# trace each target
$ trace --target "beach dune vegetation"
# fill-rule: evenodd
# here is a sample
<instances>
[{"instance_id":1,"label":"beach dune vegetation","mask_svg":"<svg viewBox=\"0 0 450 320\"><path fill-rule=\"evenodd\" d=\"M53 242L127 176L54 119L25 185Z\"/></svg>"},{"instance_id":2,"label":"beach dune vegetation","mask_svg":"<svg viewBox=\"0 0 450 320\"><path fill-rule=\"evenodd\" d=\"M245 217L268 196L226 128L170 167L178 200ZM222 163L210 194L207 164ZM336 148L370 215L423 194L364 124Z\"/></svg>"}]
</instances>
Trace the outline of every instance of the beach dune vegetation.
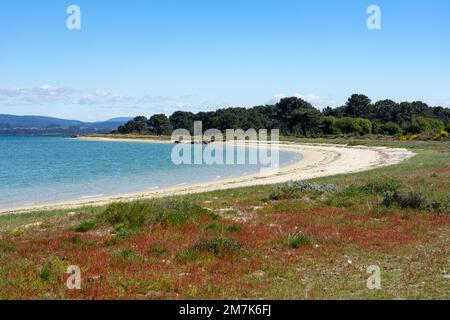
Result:
<instances>
[{"instance_id":1,"label":"beach dune vegetation","mask_svg":"<svg viewBox=\"0 0 450 320\"><path fill-rule=\"evenodd\" d=\"M158 224L169 225L184 223L190 221L197 220L203 215L211 216L211 213L198 205L183 199L174 198L170 199L152 199L143 201L116 203L109 205L104 212L100 214L97 218L100 222L106 223L114 226L119 225L129 228L139 228Z\"/></svg>"}]
</instances>

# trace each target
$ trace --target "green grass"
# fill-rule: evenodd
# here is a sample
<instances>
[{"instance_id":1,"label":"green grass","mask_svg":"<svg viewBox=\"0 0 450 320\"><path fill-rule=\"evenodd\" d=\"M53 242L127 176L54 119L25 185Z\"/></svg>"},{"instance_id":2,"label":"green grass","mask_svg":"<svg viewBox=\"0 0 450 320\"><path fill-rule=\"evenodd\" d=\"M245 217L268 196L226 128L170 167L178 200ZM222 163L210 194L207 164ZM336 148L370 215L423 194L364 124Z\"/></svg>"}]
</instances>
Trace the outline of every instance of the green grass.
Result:
<instances>
[{"instance_id":1,"label":"green grass","mask_svg":"<svg viewBox=\"0 0 450 320\"><path fill-rule=\"evenodd\" d=\"M230 238L216 238L214 239L202 239L191 248L193 250L197 252L203 252L210 253L216 256L222 256L228 253L235 253L241 250L242 246L237 240Z\"/></svg>"},{"instance_id":2,"label":"green grass","mask_svg":"<svg viewBox=\"0 0 450 320\"><path fill-rule=\"evenodd\" d=\"M17 245L9 241L3 240L1 240L0 243L0 252L5 253L12 252L16 252L17 250Z\"/></svg>"},{"instance_id":3,"label":"green grass","mask_svg":"<svg viewBox=\"0 0 450 320\"><path fill-rule=\"evenodd\" d=\"M155 199L123 203L114 203L108 206L104 212L97 216L98 221L111 225L116 225L120 224L129 228L140 228L159 224L166 225L182 224L189 221L198 220L201 216L210 215L209 211L191 202L187 201L182 198L174 198L170 199Z\"/></svg>"},{"instance_id":4,"label":"green grass","mask_svg":"<svg viewBox=\"0 0 450 320\"><path fill-rule=\"evenodd\" d=\"M40 275L40 279L45 282L49 281L51 277L51 275L52 275L50 271L46 269L45 269L41 271Z\"/></svg>"},{"instance_id":5,"label":"green grass","mask_svg":"<svg viewBox=\"0 0 450 320\"><path fill-rule=\"evenodd\" d=\"M227 232L228 231L234 233L242 233L243 231L243 227L241 225L235 224L231 224L226 227Z\"/></svg>"},{"instance_id":6,"label":"green grass","mask_svg":"<svg viewBox=\"0 0 450 320\"><path fill-rule=\"evenodd\" d=\"M283 244L288 247L294 249L296 249L300 247L305 245L309 245L313 243L313 237L295 232L293 233L289 233L283 236Z\"/></svg>"},{"instance_id":7,"label":"green grass","mask_svg":"<svg viewBox=\"0 0 450 320\"><path fill-rule=\"evenodd\" d=\"M122 249L119 253L119 254L124 260L131 261L135 261L140 259L141 257L136 251L132 249L126 248L127 249Z\"/></svg>"},{"instance_id":8,"label":"green grass","mask_svg":"<svg viewBox=\"0 0 450 320\"><path fill-rule=\"evenodd\" d=\"M169 251L165 248L159 247L152 249L152 253L158 256L161 256L167 253Z\"/></svg>"},{"instance_id":9,"label":"green grass","mask_svg":"<svg viewBox=\"0 0 450 320\"><path fill-rule=\"evenodd\" d=\"M198 251L194 249L190 248L182 250L177 254L177 259L181 261L185 261L190 262L196 261L198 258Z\"/></svg>"},{"instance_id":10,"label":"green grass","mask_svg":"<svg viewBox=\"0 0 450 320\"><path fill-rule=\"evenodd\" d=\"M351 186L346 189L345 194L351 196L364 194L367 195L372 195L383 194L387 192L395 192L399 190L402 186L400 181L391 178L387 176L380 176L376 178L371 178L368 182L362 185L356 184Z\"/></svg>"},{"instance_id":11,"label":"green grass","mask_svg":"<svg viewBox=\"0 0 450 320\"><path fill-rule=\"evenodd\" d=\"M223 227L220 225L216 223L210 223L204 227L204 229L207 233L207 231L212 231L217 232L219 233L223 231Z\"/></svg>"},{"instance_id":12,"label":"green grass","mask_svg":"<svg viewBox=\"0 0 450 320\"><path fill-rule=\"evenodd\" d=\"M94 229L96 227L96 223L95 222L90 220L85 220L87 221L82 221L75 229L76 232L80 232L82 233L87 232Z\"/></svg>"}]
</instances>

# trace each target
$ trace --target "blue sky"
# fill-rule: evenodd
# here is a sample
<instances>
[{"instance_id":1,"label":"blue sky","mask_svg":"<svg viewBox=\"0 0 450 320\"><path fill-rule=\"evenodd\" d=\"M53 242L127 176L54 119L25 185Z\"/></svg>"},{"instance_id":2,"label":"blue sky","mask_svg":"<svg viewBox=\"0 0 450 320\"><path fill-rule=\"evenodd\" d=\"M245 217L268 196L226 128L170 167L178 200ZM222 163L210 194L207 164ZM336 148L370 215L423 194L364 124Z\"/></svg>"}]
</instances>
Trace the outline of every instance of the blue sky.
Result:
<instances>
[{"instance_id":1,"label":"blue sky","mask_svg":"<svg viewBox=\"0 0 450 320\"><path fill-rule=\"evenodd\" d=\"M150 115L161 112L169 114L175 110L199 111L231 106L251 106L275 101L281 96L296 95L303 97L319 107L340 105L353 93L365 93L373 99L422 100L434 105L450 106L450 0L309 0L126 0L44 0L34 1L16 0L0 3L0 113L45 115L86 120L101 120L118 116ZM382 15L382 30L370 30L366 27L367 7L372 4L380 5ZM81 30L66 29L66 7L76 3L81 9Z\"/></svg>"}]
</instances>

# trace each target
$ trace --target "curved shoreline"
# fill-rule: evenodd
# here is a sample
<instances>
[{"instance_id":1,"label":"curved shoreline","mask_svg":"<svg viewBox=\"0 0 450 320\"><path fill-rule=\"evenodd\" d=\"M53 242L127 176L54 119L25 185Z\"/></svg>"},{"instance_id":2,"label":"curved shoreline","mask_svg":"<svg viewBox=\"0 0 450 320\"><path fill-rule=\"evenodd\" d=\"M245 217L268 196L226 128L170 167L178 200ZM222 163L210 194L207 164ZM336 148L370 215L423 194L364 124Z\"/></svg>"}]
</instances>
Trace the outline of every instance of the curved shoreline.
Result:
<instances>
[{"instance_id":1,"label":"curved shoreline","mask_svg":"<svg viewBox=\"0 0 450 320\"><path fill-rule=\"evenodd\" d=\"M273 172L259 173L238 177L167 188L163 189L151 190L85 199L72 200L56 203L13 208L0 209L0 215L15 214L37 211L64 209L74 209L86 206L99 206L121 201L129 201L152 198L205 192L250 186L282 183L291 180L304 180L327 176L365 171L385 166L397 164L413 156L413 153L405 149L393 149L384 147L348 146L344 145L279 143L279 150L283 151L300 153L303 157L300 161L280 168ZM171 141L142 139L87 138L86 138L80 138L84 140L120 142L171 143ZM249 143L249 147L256 147L256 144Z\"/></svg>"}]
</instances>

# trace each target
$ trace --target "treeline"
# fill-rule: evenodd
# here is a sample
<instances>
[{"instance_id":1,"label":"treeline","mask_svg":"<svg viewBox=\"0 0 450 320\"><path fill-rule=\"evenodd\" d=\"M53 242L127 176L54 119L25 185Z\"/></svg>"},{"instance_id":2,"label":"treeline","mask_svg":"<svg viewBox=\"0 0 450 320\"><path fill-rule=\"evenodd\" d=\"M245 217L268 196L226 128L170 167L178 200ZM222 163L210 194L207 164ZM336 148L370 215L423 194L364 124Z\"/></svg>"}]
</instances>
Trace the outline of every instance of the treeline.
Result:
<instances>
[{"instance_id":1,"label":"treeline","mask_svg":"<svg viewBox=\"0 0 450 320\"><path fill-rule=\"evenodd\" d=\"M261 105L249 109L243 108L233 108L219 109L215 111L194 113L182 111L177 111L169 117L163 114L152 115L148 120L145 116L140 116L119 127L117 132L123 134L135 133L140 134L170 135L174 129L189 129L192 133L194 121L202 121L204 130L215 128L224 131L228 129L279 129L282 135L309 136L332 135L361 135L376 134L391 135L429 133L445 130L450 130L450 108L432 107L420 101L397 103L391 100L382 100L374 103L365 95L355 94L350 97L345 105L334 109L329 107L321 111L302 99L295 97L284 98L274 105Z\"/></svg>"}]
</instances>

